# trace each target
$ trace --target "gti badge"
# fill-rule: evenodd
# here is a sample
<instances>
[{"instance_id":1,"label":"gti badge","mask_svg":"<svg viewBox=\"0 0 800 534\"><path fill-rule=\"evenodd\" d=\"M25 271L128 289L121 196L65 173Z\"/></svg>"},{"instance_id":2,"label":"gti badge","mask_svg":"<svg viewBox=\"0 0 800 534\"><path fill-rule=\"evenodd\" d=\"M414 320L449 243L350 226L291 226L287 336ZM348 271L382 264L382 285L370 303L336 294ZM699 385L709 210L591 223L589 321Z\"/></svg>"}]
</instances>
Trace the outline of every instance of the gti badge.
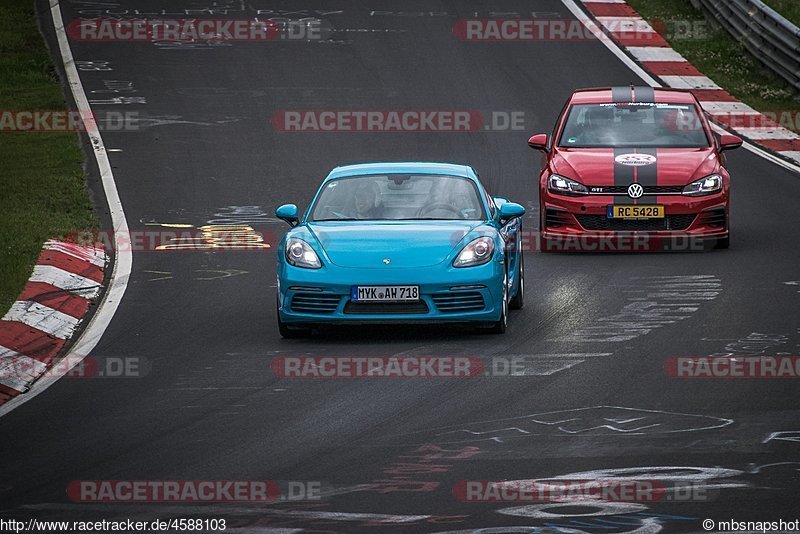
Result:
<instances>
[{"instance_id":1,"label":"gti badge","mask_svg":"<svg viewBox=\"0 0 800 534\"><path fill-rule=\"evenodd\" d=\"M629 186L627 190L628 196L633 199L638 199L644 194L644 190L642 186L638 183L634 183Z\"/></svg>"}]
</instances>

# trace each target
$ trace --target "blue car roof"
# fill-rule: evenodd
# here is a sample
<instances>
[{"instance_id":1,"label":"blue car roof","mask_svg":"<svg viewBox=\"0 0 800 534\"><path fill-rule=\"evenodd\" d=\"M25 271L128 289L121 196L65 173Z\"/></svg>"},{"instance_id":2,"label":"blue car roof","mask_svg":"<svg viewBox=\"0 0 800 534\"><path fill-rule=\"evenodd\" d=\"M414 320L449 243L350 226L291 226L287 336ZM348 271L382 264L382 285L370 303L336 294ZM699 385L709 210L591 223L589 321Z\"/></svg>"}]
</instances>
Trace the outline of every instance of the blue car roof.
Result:
<instances>
[{"instance_id":1,"label":"blue car roof","mask_svg":"<svg viewBox=\"0 0 800 534\"><path fill-rule=\"evenodd\" d=\"M471 166L448 163L422 162L384 162L382 163L366 163L349 165L337 167L330 172L325 181L341 177L374 174L435 174L465 177L473 179L478 178Z\"/></svg>"}]
</instances>

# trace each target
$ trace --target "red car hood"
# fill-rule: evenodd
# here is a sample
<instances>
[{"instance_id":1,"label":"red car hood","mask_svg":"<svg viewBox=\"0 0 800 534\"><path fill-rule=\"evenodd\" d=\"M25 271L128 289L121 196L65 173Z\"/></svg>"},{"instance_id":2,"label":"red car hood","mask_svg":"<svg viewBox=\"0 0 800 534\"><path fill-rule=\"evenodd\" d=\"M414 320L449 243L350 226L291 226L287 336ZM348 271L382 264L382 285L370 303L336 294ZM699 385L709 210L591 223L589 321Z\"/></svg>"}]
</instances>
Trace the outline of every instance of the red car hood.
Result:
<instances>
[{"instance_id":1,"label":"red car hood","mask_svg":"<svg viewBox=\"0 0 800 534\"><path fill-rule=\"evenodd\" d=\"M654 164L657 177L657 185L685 185L706 175L718 172L719 164L718 157L714 148L690 149L671 148L667 149L651 149L645 152L655 155L655 162L647 166L635 166L629 164L637 158L624 158L629 154L640 154L645 151L634 149L580 149L558 148L551 161L552 169L556 173L578 181L588 186L608 186L615 185L615 174L619 173L620 169L637 170L647 167L650 172Z\"/></svg>"}]
</instances>

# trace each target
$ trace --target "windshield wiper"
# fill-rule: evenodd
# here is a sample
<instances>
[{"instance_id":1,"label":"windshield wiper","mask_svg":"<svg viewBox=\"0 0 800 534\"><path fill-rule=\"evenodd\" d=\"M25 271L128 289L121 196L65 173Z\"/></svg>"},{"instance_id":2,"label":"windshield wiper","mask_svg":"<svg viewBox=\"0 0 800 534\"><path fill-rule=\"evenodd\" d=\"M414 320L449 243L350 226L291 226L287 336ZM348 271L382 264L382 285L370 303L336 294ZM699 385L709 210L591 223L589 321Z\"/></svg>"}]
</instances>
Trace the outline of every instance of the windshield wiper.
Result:
<instances>
[{"instance_id":1,"label":"windshield wiper","mask_svg":"<svg viewBox=\"0 0 800 534\"><path fill-rule=\"evenodd\" d=\"M327 218L323 219L315 219L310 222L327 222L346 221L353 221L362 220L364 219L350 218Z\"/></svg>"}]
</instances>

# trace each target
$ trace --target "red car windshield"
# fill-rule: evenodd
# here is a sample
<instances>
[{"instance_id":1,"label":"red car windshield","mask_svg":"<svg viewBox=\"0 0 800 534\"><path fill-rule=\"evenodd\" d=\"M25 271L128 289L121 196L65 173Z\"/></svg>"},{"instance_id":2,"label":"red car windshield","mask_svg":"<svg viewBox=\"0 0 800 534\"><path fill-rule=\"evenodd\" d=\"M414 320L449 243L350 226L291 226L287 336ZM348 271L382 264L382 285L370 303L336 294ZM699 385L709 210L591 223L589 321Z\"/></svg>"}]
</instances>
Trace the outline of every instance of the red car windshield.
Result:
<instances>
[{"instance_id":1,"label":"red car windshield","mask_svg":"<svg viewBox=\"0 0 800 534\"><path fill-rule=\"evenodd\" d=\"M710 143L695 105L687 104L633 103L620 103L618 104L577 104L571 106L558 146L564 148L604 148L625 147L700 148L709 147Z\"/></svg>"}]
</instances>

